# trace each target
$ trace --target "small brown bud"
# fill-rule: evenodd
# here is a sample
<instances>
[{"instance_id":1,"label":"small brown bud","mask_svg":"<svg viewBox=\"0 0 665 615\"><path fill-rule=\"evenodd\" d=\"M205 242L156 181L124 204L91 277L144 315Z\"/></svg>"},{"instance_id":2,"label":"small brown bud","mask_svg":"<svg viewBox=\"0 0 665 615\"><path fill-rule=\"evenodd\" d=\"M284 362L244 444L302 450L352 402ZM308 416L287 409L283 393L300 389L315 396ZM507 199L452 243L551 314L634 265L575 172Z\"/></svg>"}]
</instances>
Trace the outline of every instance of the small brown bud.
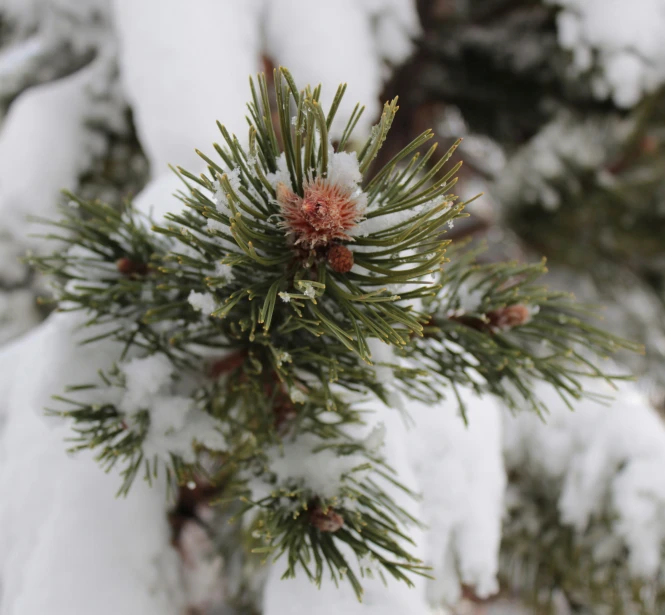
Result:
<instances>
[{"instance_id":1,"label":"small brown bud","mask_svg":"<svg viewBox=\"0 0 665 615\"><path fill-rule=\"evenodd\" d=\"M354 262L353 254L349 248L340 244L335 244L330 247L327 257L328 262L333 270L338 273L347 273L352 269Z\"/></svg>"},{"instance_id":2,"label":"small brown bud","mask_svg":"<svg viewBox=\"0 0 665 615\"><path fill-rule=\"evenodd\" d=\"M311 524L322 532L331 533L336 532L343 527L344 523L343 517L340 515L331 507L324 510L319 506L317 506L311 510L309 518Z\"/></svg>"},{"instance_id":3,"label":"small brown bud","mask_svg":"<svg viewBox=\"0 0 665 615\"><path fill-rule=\"evenodd\" d=\"M145 275L148 271L148 267L145 263L134 261L127 257L122 257L116 261L116 267L119 273L126 276L137 275Z\"/></svg>"},{"instance_id":4,"label":"small brown bud","mask_svg":"<svg viewBox=\"0 0 665 615\"><path fill-rule=\"evenodd\" d=\"M487 315L490 327L493 329L504 330L508 330L526 323L531 319L531 312L526 305L518 304L491 311Z\"/></svg>"}]
</instances>

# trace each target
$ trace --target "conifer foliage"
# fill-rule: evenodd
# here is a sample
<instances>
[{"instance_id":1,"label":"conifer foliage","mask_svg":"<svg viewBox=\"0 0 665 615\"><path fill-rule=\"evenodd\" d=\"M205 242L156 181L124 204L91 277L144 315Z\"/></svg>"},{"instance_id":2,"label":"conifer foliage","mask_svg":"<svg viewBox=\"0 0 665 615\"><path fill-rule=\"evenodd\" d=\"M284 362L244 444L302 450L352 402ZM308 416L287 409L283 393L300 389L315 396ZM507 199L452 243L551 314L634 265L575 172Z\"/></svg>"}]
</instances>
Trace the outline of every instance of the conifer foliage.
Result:
<instances>
[{"instance_id":1,"label":"conifer foliage","mask_svg":"<svg viewBox=\"0 0 665 615\"><path fill-rule=\"evenodd\" d=\"M54 234L69 244L68 250L34 260L41 269L54 276L59 310L83 310L88 316L90 345L108 338L124 344L120 361L94 383L75 383L59 400L56 412L73 419L78 436L73 448L96 448L102 467L122 464L125 480L120 491L127 492L136 476L165 477L174 485L200 480L214 486L220 507L231 507L247 536L241 547L270 558L286 556L286 576L303 573L318 583L324 574L350 581L361 597L363 576L372 572L408 582L412 574L427 574L424 564L409 554L409 526L417 523L393 495L402 488L384 458L381 413L408 411L408 399L458 402L460 386L498 395L510 406L527 401L536 412L544 409L530 387L533 380L547 380L568 401L582 396L581 376L605 377L592 362L626 344L587 324L587 312L562 293L552 293L536 283L544 264L477 264L477 253L450 248L443 235L465 207L451 193L460 163L448 168L454 147L434 165L428 164L437 147L423 148L434 136L423 132L381 169L371 168L397 111L397 100L389 102L364 145L353 141L353 130L363 110L357 105L338 143L327 137L346 87L340 87L329 110L321 108L319 87L300 90L284 68L274 74L277 114L270 113L271 94L264 75L252 82L246 146L221 125L216 160L201 154L209 169L199 177L181 168L183 212L170 214L164 222L149 221L127 204L121 209L73 198Z\"/></svg>"}]
</instances>

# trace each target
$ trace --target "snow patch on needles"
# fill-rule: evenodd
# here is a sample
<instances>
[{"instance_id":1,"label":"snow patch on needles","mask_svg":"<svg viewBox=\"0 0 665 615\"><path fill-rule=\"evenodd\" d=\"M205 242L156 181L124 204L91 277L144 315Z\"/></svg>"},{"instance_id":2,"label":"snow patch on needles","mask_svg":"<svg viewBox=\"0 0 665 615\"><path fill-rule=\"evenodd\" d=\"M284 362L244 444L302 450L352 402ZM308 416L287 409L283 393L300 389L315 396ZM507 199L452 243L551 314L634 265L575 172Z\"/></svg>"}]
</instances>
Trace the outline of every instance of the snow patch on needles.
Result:
<instances>
[{"instance_id":1,"label":"snow patch on needles","mask_svg":"<svg viewBox=\"0 0 665 615\"><path fill-rule=\"evenodd\" d=\"M150 357L133 359L123 365L122 370L125 377L125 382L127 390L122 403L123 408L132 413L136 412L150 405L151 401L160 390L169 385L174 371L171 363L164 355L155 355Z\"/></svg>"},{"instance_id":2,"label":"snow patch on needles","mask_svg":"<svg viewBox=\"0 0 665 615\"><path fill-rule=\"evenodd\" d=\"M287 186L291 186L291 180L285 153L281 153L277 160L277 170L273 173L267 173L266 178L272 187L276 189L278 184L282 183Z\"/></svg>"},{"instance_id":3,"label":"snow patch on needles","mask_svg":"<svg viewBox=\"0 0 665 615\"><path fill-rule=\"evenodd\" d=\"M612 519L613 538L618 538L629 551L628 563L631 572L635 577L649 578L658 573L662 551L665 547L665 476L662 470L665 465L665 427L661 419L631 383L622 383L617 391L603 383L589 380L584 382L585 391L609 397L606 405L587 400L580 401L572 413L548 384L537 385L536 392L545 402L549 410L546 425L536 416L525 412L514 418L506 412L504 422L504 445L507 467L529 472L538 479L562 485L559 497L559 509L562 522L582 532L597 519L606 518Z\"/></svg>"},{"instance_id":4,"label":"snow patch on needles","mask_svg":"<svg viewBox=\"0 0 665 615\"><path fill-rule=\"evenodd\" d=\"M409 222L418 216L424 214L445 203L448 199L444 194L440 196L417 206L397 211L382 213L371 218L368 218L360 222L361 223L348 234L355 236L366 237L373 234L378 234L393 228L398 227ZM380 207L376 208L370 207L369 211L377 212L381 212ZM369 251L368 247L364 247L364 251Z\"/></svg>"},{"instance_id":5,"label":"snow patch on needles","mask_svg":"<svg viewBox=\"0 0 665 615\"><path fill-rule=\"evenodd\" d=\"M212 294L208 293L202 293L194 291L191 291L188 297L188 301L195 310L200 311L207 316L213 313L217 308L217 304Z\"/></svg>"},{"instance_id":6,"label":"snow patch on needles","mask_svg":"<svg viewBox=\"0 0 665 615\"><path fill-rule=\"evenodd\" d=\"M212 287L220 287L225 285L234 280L234 274L233 269L231 266L221 262L217 262L214 273L210 278L209 285Z\"/></svg>"},{"instance_id":7,"label":"snow patch on needles","mask_svg":"<svg viewBox=\"0 0 665 615\"><path fill-rule=\"evenodd\" d=\"M307 400L307 398L303 392L299 388L292 387L289 391L289 395L293 403L305 403Z\"/></svg>"},{"instance_id":8,"label":"snow patch on needles","mask_svg":"<svg viewBox=\"0 0 665 615\"><path fill-rule=\"evenodd\" d=\"M272 447L267 453L269 470L275 477L277 485L287 488L292 487L294 483L303 485L317 495L329 500L340 496L346 477L353 473L355 469L368 463L367 457L359 453L340 455L334 448L328 447L321 450L316 450L331 443L311 434L300 434L296 440L286 442L280 447Z\"/></svg>"},{"instance_id":9,"label":"snow patch on needles","mask_svg":"<svg viewBox=\"0 0 665 615\"><path fill-rule=\"evenodd\" d=\"M362 180L362 174L359 169L359 165L356 152L335 152L329 157L328 175L328 179L334 183L345 187L352 191L358 189Z\"/></svg>"},{"instance_id":10,"label":"snow patch on needles","mask_svg":"<svg viewBox=\"0 0 665 615\"><path fill-rule=\"evenodd\" d=\"M227 192L222 185L219 177L213 183L215 188L214 197L217 208L219 212L230 216L231 214ZM239 194L239 188L241 187L240 170L237 168L225 173L231 187L236 194Z\"/></svg>"},{"instance_id":11,"label":"snow patch on needles","mask_svg":"<svg viewBox=\"0 0 665 615\"><path fill-rule=\"evenodd\" d=\"M626 130L623 126L612 120L588 120L580 121L568 113L561 113L540 131L519 153L512 157L498 179L496 186L497 195L502 203L523 204L540 204L545 210L556 210L562 202L562 192L566 190L573 192L577 189L577 176L569 170L574 169L582 172L600 174L617 133Z\"/></svg>"},{"instance_id":12,"label":"snow patch on needles","mask_svg":"<svg viewBox=\"0 0 665 615\"><path fill-rule=\"evenodd\" d=\"M158 458L168 463L172 454L180 456L186 463L193 463L196 459L192 445L195 440L211 450L221 450L225 448L225 440L217 428L217 422L207 414L196 407L194 400L187 396L180 396L173 393L174 384L173 377L175 370L169 359L162 355L152 355L147 357L133 359L122 365L120 369L125 378L126 391L119 405L134 421L140 420L139 415L147 410L150 419L149 428L142 447L147 459Z\"/></svg>"},{"instance_id":13,"label":"snow patch on needles","mask_svg":"<svg viewBox=\"0 0 665 615\"><path fill-rule=\"evenodd\" d=\"M595 87L599 99L610 95L618 106L628 108L638 103L643 96L665 83L665 0L641 0L637 2L630 0L545 0L546 3L558 6L562 9L558 16L558 33L560 46L573 52L573 66L576 71L585 72L592 68L595 52L600 73L596 78Z\"/></svg>"},{"instance_id":14,"label":"snow patch on needles","mask_svg":"<svg viewBox=\"0 0 665 615\"><path fill-rule=\"evenodd\" d=\"M408 408L415 424L409 435L409 451L422 495L422 519L427 525L424 542L427 548L427 563L432 566L435 579L428 582L428 597L433 604L454 603L460 598L460 582L473 586L480 597L489 596L497 590L498 555L500 543L503 502L506 480L501 454L501 431L500 408L491 397L480 398L469 390L459 389L466 407L468 426L455 411L455 404L445 402L434 408L421 402L411 401Z\"/></svg>"}]
</instances>

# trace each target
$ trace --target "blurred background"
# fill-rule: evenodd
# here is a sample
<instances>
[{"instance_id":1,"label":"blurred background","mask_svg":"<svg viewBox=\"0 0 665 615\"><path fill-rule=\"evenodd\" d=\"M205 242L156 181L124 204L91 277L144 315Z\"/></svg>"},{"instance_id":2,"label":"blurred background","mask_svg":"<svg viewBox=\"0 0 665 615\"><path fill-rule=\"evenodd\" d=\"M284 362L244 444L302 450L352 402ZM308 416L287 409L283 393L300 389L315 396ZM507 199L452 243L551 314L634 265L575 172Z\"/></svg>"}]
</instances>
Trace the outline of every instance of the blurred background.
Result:
<instances>
[{"instance_id":1,"label":"blurred background","mask_svg":"<svg viewBox=\"0 0 665 615\"><path fill-rule=\"evenodd\" d=\"M484 193L468 207L469 217L456 223L446 237L486 245L485 260L534 260L548 258L548 283L604 310L604 328L645 345L645 354L619 356L622 366L638 376L639 387L659 413L665 414L665 6L664 0L227 0L0 0L0 343L7 344L36 325L49 313L36 297L48 295L48 284L19 260L29 252L50 250L57 239L44 239L27 219L52 218L68 199L59 191L70 190L83 198L119 204L146 189L158 211L161 197L176 188L167 164L197 165L194 147L206 148L216 137L215 119L230 121L229 128L242 133L248 74L285 64L301 83L322 81L329 96L339 81L348 81L347 106L361 100L368 105L359 129L366 132L379 115L381 102L398 95L401 108L379 162L386 162L420 132L432 127L441 143L439 156L459 137L465 138L455 157L464 161L457 192L465 199ZM500 571L502 590L496 598L481 602L469 587L455 614L537 613L665 613L662 560L648 580L633 574L624 548L612 543L611 519L600 513L582 528L562 518L558 504L560 485L516 463L512 468L507 455L508 488Z\"/></svg>"}]
</instances>

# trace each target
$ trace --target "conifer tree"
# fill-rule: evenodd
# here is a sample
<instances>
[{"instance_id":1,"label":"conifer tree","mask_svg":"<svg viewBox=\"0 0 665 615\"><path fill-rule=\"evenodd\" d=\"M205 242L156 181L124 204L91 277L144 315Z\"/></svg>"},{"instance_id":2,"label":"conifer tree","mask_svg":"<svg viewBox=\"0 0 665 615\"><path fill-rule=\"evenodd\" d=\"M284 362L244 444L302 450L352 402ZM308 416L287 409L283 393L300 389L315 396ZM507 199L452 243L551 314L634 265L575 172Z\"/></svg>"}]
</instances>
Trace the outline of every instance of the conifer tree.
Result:
<instances>
[{"instance_id":1,"label":"conifer tree","mask_svg":"<svg viewBox=\"0 0 665 615\"><path fill-rule=\"evenodd\" d=\"M526 407L540 415L547 410L535 384L545 382L569 405L585 396L587 377L614 380L599 367L599 358L633 346L598 329L589 320L590 312L565 293L551 291L538 282L545 264L479 262L479 252L450 244L444 232L466 213L452 192L461 163L450 166L456 145L432 164L437 148L430 130L419 135L378 169L375 163L398 110L396 99L389 102L365 143L354 142L353 130L364 109L357 105L337 142L328 137L346 87L341 85L330 108L322 108L320 87L299 88L287 70L276 70L273 95L263 74L251 82L247 139L229 133L222 123L215 158L201 153L208 171L198 176L180 167L182 212L169 214L165 223L147 219L129 203L120 208L70 195L72 203L48 237L63 240L70 248L32 261L54 279L57 308L85 316L88 346L114 340L124 348L112 368L99 373L97 382L73 382L49 411L73 422L77 436L72 450L93 448L103 468L122 467L121 495L129 492L135 480L167 481L174 491L185 488L205 493L218 512L207 528L230 562L227 572L257 570L262 561L277 560L286 578L302 574L318 585L327 577L349 584L361 599L365 577L375 574L389 582L412 583L415 575L429 575L428 564L413 555L411 533L420 523L403 503L418 496L401 483L387 459L382 423L390 412L409 417L409 404L455 404L465 419L464 389L497 397L512 409ZM241 582L234 597L239 605L252 601L247 582Z\"/></svg>"}]
</instances>

